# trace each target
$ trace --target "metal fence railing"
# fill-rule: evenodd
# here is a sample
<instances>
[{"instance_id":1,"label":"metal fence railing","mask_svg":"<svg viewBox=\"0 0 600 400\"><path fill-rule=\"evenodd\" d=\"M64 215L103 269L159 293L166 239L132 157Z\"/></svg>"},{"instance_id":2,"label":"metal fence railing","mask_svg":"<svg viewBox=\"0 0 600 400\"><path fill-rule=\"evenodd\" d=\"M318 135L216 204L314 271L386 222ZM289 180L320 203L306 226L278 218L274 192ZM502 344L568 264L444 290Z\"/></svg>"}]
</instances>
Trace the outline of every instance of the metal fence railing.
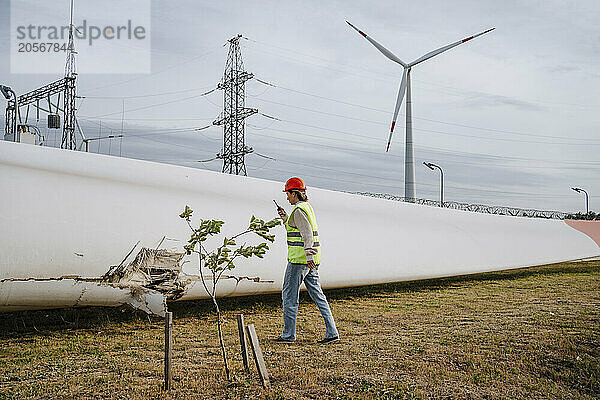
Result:
<instances>
[{"instance_id":1,"label":"metal fence railing","mask_svg":"<svg viewBox=\"0 0 600 400\"><path fill-rule=\"evenodd\" d=\"M554 211L547 211L531 209L525 209L501 206L494 206L464 203L450 201L444 203L444 208L456 209L460 210L485 213L503 215L538 218L553 219L565 219L569 214L564 212ZM386 199L390 200L410 202L424 205L440 207L440 202L426 199L409 199L402 197L388 194L384 194L364 192L351 192L355 194Z\"/></svg>"}]
</instances>

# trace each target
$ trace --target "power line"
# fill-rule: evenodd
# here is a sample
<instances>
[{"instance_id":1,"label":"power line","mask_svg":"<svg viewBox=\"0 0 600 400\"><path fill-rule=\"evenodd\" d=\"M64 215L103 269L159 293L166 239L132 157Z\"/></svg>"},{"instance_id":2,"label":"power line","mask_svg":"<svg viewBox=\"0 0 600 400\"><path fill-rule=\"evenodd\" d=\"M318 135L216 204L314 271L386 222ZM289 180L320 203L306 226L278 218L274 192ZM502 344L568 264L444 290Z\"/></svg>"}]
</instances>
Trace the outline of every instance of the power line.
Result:
<instances>
[{"instance_id":1,"label":"power line","mask_svg":"<svg viewBox=\"0 0 600 400\"><path fill-rule=\"evenodd\" d=\"M152 104L147 106L126 110L124 112L129 112L142 110L164 105L175 103L192 99L202 97L211 93L216 90L216 88L207 92L197 95L186 97L164 102ZM104 117L123 113L123 109L120 111L100 115L92 116L83 116L90 119L100 118Z\"/></svg>"},{"instance_id":2,"label":"power line","mask_svg":"<svg viewBox=\"0 0 600 400\"><path fill-rule=\"evenodd\" d=\"M261 153L254 152L254 154L260 157L270 160L276 161L278 160L272 157L260 154Z\"/></svg>"},{"instance_id":3,"label":"power line","mask_svg":"<svg viewBox=\"0 0 600 400\"><path fill-rule=\"evenodd\" d=\"M567 138L556 136L534 134L532 133L514 131L480 127L463 124L413 116L413 119L417 119L426 121L465 128L501 133L511 134L525 136L545 138L563 139L587 141L600 141L600 139L579 138L571 137ZM390 110L384 110L342 100L311 93L279 85L276 85L257 78L255 79L259 82L274 87L291 92L338 103L373 111L390 114Z\"/></svg>"},{"instance_id":4,"label":"power line","mask_svg":"<svg viewBox=\"0 0 600 400\"><path fill-rule=\"evenodd\" d=\"M146 136L140 136L135 136L132 138L136 139L149 140L158 143L160 143L176 147L191 149L195 151L199 151L203 153L211 153L208 151L200 150L195 146L181 144L177 143L162 141L158 139Z\"/></svg>"},{"instance_id":5,"label":"power line","mask_svg":"<svg viewBox=\"0 0 600 400\"><path fill-rule=\"evenodd\" d=\"M126 99L145 98L150 97L167 95L174 94L178 94L192 91L205 90L213 87L211 86L203 86L205 87L200 87L180 90L156 93L142 94L144 95L122 96L82 96L82 99Z\"/></svg>"},{"instance_id":6,"label":"power line","mask_svg":"<svg viewBox=\"0 0 600 400\"><path fill-rule=\"evenodd\" d=\"M351 75L373 79L372 77L377 75L397 79L399 75L387 73L367 68L359 67L353 64L342 64L336 61L306 53L300 52L297 48L291 49L252 39L248 39L252 42L281 50L295 54L298 54L318 60L324 61L331 64L342 66L352 69L359 70L369 73L368 76L351 72L343 69L333 68L321 65L318 66L338 72L342 72ZM467 91L464 89L429 81L414 79L414 81L424 84L448 89L468 95L474 94L480 96L497 96L506 97L500 94L482 91ZM582 104L559 102L554 102L545 100L533 99L526 99L514 98L523 102L554 104L561 106L572 106L593 109L600 107L600 105ZM289 60L308 65L316 65L316 64L304 62L290 57L285 57ZM389 79L375 79L379 81L389 83Z\"/></svg>"},{"instance_id":7,"label":"power line","mask_svg":"<svg viewBox=\"0 0 600 400\"><path fill-rule=\"evenodd\" d=\"M573 197L569 195L545 195L537 193L514 192L510 191L505 191L486 189L480 189L450 186L444 186L457 190L462 190L472 192L479 192L520 196L528 196L526 197L534 196L537 198L560 198ZM366 185L368 183L362 182L358 182L355 180L340 179L339 177L329 177L325 178L329 181L358 184L362 186ZM387 185L368 182L369 186L373 186L389 188L400 189L400 187L395 185ZM278 168L271 168L271 170L293 174L297 174L298 170L289 170ZM323 175L314 175L303 171L303 175L315 178L324 179ZM436 187L438 185L432 184L421 184L419 185ZM396 182L402 183L402 180L397 180ZM337 172L343 172L345 171L337 170ZM311 166L305 164L299 163L306 166ZM434 193L432 190L430 193Z\"/></svg>"},{"instance_id":8,"label":"power line","mask_svg":"<svg viewBox=\"0 0 600 400\"><path fill-rule=\"evenodd\" d=\"M343 169L337 169L315 164L286 160L276 160L276 161L295 165L299 165L307 167L316 168L320 170L328 170L336 172L340 172L345 174L377 179L384 180L392 180L402 184L404 180L371 175L348 171ZM538 195L535 193L516 192L499 190L467 188L458 186L449 185L445 185L445 187L459 190L484 192L489 193L524 195ZM423 186L438 187L438 184L432 184L422 183L418 186ZM565 195L559 197L569 197L571 196ZM330 180L330 177L326 178Z\"/></svg>"},{"instance_id":9,"label":"power line","mask_svg":"<svg viewBox=\"0 0 600 400\"><path fill-rule=\"evenodd\" d=\"M418 146L418 148L439 152L453 156L465 155L507 160L548 162L554 164L558 163L569 165L582 165L572 169L591 169L590 164L594 166L599 163L546 160L538 160L527 158L498 156L479 153L462 152L438 147L424 146ZM176 133L191 132L198 131L197 127L191 126L174 129L155 129L153 133L137 134L124 134L125 138L168 135ZM474 166L487 165L509 168L538 168L547 169L552 167L525 165L513 165L491 164L487 162L478 163L461 161L455 162L447 160L446 162L463 165L476 165ZM327 145L319 143L309 142L317 146L326 147L343 151L350 151L360 153L382 156L382 153L360 149L353 149L346 147ZM311 137L337 142L342 140L334 138L308 134L308 133L295 131L269 128L269 130L273 131ZM355 134L334 130L334 132L357 137L364 139L383 141L383 139L369 136ZM260 114L276 121L294 123L320 129L328 129L311 125L281 119L261 113ZM291 139L284 139L280 137L253 133L254 135L272 138L278 140L286 140L304 144L309 143L305 140L301 141L295 141ZM267 129L265 127L258 127L252 124L248 124L254 131ZM385 157L401 158L401 156L393 154L386 154ZM200 132L197 132L209 140L217 141L219 139L213 139L208 137ZM117 128L112 128L108 125L103 125L116 132ZM99 124L91 120L83 119L84 121ZM361 145L364 143L356 142L351 142L357 145ZM342 141L348 143L347 138ZM559 167L562 169L569 167Z\"/></svg>"},{"instance_id":10,"label":"power line","mask_svg":"<svg viewBox=\"0 0 600 400\"><path fill-rule=\"evenodd\" d=\"M123 119L126 121L181 121L212 121L215 119L213 118L170 118L172 117L166 118L147 118L127 117ZM121 121L123 118L107 118L103 117L102 120L111 121ZM84 120L84 118L80 118L80 120ZM91 121L91 119L87 119L87 121Z\"/></svg>"},{"instance_id":11,"label":"power line","mask_svg":"<svg viewBox=\"0 0 600 400\"><path fill-rule=\"evenodd\" d=\"M507 195L527 196L534 195L537 197L549 198L554 197L570 197L568 196L556 196L540 195L537 193L533 193L517 192L501 190L481 189L447 185L446 187L458 190L472 192L493 193ZM390 178L386 178L339 169L331 168L319 165L309 164L300 162L296 162L288 160L276 160L270 157L257 154L262 157L272 160L297 165L301 165L307 167L329 170L346 174L371 178L391 180ZM190 149L196 149L196 147L169 142L148 138L149 135L139 135L131 137L149 140L160 143L173 146ZM332 180L349 183L357 183L354 181L350 181L343 179L327 177ZM393 188L397 186L387 185L374 184L370 182L373 186ZM179 159L163 160L162 161L192 162ZM424 184L424 183L419 186L428 186L435 187L435 184ZM322 178L322 175L308 175ZM402 182L401 180L397 180L398 184ZM203 151L206 153L211 153L208 151ZM256 169L262 169L264 166ZM268 135L260 135L264 137ZM210 161L215 159L207 160L205 161Z\"/></svg>"},{"instance_id":12,"label":"power line","mask_svg":"<svg viewBox=\"0 0 600 400\"><path fill-rule=\"evenodd\" d=\"M125 134L122 136L126 137L134 137L155 136L175 133L179 133L188 131L193 132L198 128L195 126L189 126L191 127L171 128L167 129L163 128L153 129L143 129L146 131L150 131L155 133L145 134ZM81 121L87 122L110 129L112 133L112 131L120 131L120 128L111 127L110 125L106 124L101 124L93 120L89 119L82 118Z\"/></svg>"},{"instance_id":13,"label":"power line","mask_svg":"<svg viewBox=\"0 0 600 400\"><path fill-rule=\"evenodd\" d=\"M547 160L519 157L499 156L482 153L477 153L456 151L452 149L422 145L416 147L449 152L452 154L460 154L483 157L496 158L510 160L521 160L543 162L568 164L589 165L600 165L600 162L587 162L569 161ZM362 138L381 140L377 138L351 133L344 131L307 124L300 122L281 119L277 120L281 122L289 123L321 130ZM312 135L304 133L303 135L308 136L331 140L337 140L330 138L324 138L321 136Z\"/></svg>"},{"instance_id":14,"label":"power line","mask_svg":"<svg viewBox=\"0 0 600 400\"><path fill-rule=\"evenodd\" d=\"M355 172L318 165L288 160L277 160L271 157L256 153L261 157L265 158L269 160L307 167L316 168L320 170L328 170L345 174L370 178L385 180L392 180L401 184L403 181L399 179L388 178ZM447 188L464 191L473 192L491 193L507 195L527 196L534 195L538 197L570 197L568 196L554 196L540 195L536 193L517 192L501 190L483 189L472 188L449 185L446 185ZM169 142L162 141L158 139L147 137L151 135L129 135L129 137L148 140L155 142L177 147L197 150L196 146L185 145ZM358 183L355 181L350 181L343 179L327 177L327 179L341 182L352 183ZM396 188L398 186L375 184L369 182L370 185L381 187ZM170 159L168 160L162 159L163 162L169 161L186 162L192 162L192 160ZM429 184L423 183L418 186L424 186L437 187L437 184ZM305 175L322 178L322 175L315 175L305 174ZM202 161L205 162L215 160L216 158ZM206 153L210 153L210 151L200 151ZM259 135L263 137L268 135ZM263 168L263 166L256 169Z\"/></svg>"},{"instance_id":15,"label":"power line","mask_svg":"<svg viewBox=\"0 0 600 400\"><path fill-rule=\"evenodd\" d=\"M552 145L577 145L581 146L600 145L600 142L596 143L573 143L559 142L553 143L545 141L532 141L511 139L472 135L461 134L449 132L426 129L412 127L414 130L431 133L446 135L497 141L505 141L519 143L526 143ZM264 102L302 110L320 114L338 117L348 120L352 120L380 125L383 126L388 126L389 124L378 121L369 120L345 115L307 108L260 98L256 96L250 96L260 101Z\"/></svg>"},{"instance_id":16,"label":"power line","mask_svg":"<svg viewBox=\"0 0 600 400\"><path fill-rule=\"evenodd\" d=\"M173 64L157 71L144 75L121 81L111 83L106 85L90 88L85 90L85 92L89 92L110 87L119 86L123 85L130 82L151 77L169 70L176 67L192 62L216 52L220 50L220 46L205 53L200 54L189 59L178 63Z\"/></svg>"},{"instance_id":17,"label":"power line","mask_svg":"<svg viewBox=\"0 0 600 400\"><path fill-rule=\"evenodd\" d=\"M398 159L403 157L393 154L385 154L366 150L350 148L351 147L344 147L329 145L302 140L295 140L287 138L282 138L278 136L274 136L256 133L253 133L253 135L265 137L277 140L286 141L305 145L309 145L333 149L341 151L347 151L355 153L361 153L380 156L381 157L389 157ZM460 161L461 162L455 162L448 160L444 162L461 165L486 166L490 166L512 168L536 168L551 169L552 167L531 166L527 165L523 166L513 165L492 164L488 162L476 163ZM302 136L309 136L321 139L336 141L336 139L330 138L324 138L321 136L311 135L301 132L287 130L271 129L271 130L280 132L294 134ZM594 169L589 167L571 167L571 169ZM455 152L443 152L441 153L452 155L457 155ZM569 169L569 167L562 167L559 169ZM254 127L250 123L248 127ZM348 141L344 141L344 143L348 143Z\"/></svg>"}]
</instances>

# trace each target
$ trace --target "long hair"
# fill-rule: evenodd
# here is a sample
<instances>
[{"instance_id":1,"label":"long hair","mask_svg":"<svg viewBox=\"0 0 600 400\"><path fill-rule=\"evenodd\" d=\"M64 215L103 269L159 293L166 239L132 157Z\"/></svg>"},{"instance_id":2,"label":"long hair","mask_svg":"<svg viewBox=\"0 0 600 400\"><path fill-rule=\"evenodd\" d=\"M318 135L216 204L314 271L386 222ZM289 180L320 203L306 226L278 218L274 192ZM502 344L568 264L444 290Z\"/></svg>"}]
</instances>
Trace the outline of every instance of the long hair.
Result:
<instances>
[{"instance_id":1,"label":"long hair","mask_svg":"<svg viewBox=\"0 0 600 400\"><path fill-rule=\"evenodd\" d=\"M293 190L292 192L296 194L297 198L301 201L308 201L308 197L306 194L305 190Z\"/></svg>"}]
</instances>

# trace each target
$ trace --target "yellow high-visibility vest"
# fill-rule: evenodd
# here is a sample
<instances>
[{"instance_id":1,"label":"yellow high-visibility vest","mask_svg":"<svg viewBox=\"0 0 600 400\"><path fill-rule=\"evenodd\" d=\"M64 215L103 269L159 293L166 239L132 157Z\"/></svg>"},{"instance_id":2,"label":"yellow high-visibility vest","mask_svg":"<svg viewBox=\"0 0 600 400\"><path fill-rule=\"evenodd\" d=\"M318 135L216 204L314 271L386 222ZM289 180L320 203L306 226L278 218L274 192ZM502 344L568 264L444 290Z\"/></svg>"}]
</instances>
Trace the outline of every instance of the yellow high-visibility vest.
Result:
<instances>
[{"instance_id":1,"label":"yellow high-visibility vest","mask_svg":"<svg viewBox=\"0 0 600 400\"><path fill-rule=\"evenodd\" d=\"M288 261L292 263L307 264L307 260L304 249L304 246L300 232L297 228L289 225L289 218L286 222L288 253ZM290 214L290 218L297 208L301 208L306 213L313 232L313 246L318 249L317 254L313 255L313 260L317 266L321 261L321 249L318 234L318 227L314 211L308 202L302 202L304 201L296 203Z\"/></svg>"}]
</instances>

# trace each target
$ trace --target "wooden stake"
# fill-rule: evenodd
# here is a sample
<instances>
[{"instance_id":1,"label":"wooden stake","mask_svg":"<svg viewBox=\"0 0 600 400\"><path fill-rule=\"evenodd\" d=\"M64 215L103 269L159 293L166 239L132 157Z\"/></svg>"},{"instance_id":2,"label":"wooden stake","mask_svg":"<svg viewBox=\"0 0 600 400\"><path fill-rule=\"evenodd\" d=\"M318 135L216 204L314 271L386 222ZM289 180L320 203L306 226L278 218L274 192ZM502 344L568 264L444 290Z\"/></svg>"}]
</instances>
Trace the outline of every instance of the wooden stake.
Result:
<instances>
[{"instance_id":1,"label":"wooden stake","mask_svg":"<svg viewBox=\"0 0 600 400\"><path fill-rule=\"evenodd\" d=\"M266 388L270 386L270 383L268 374L263 356L259 343L255 328L253 324L249 324L251 325L246 326L247 333L250 340L251 347L256 366L260 376L263 387Z\"/></svg>"},{"instance_id":2,"label":"wooden stake","mask_svg":"<svg viewBox=\"0 0 600 400\"><path fill-rule=\"evenodd\" d=\"M244 367L247 373L250 373L249 366L247 343L246 336L244 328L244 319L243 314L238 314L237 316L238 328L240 340L241 350Z\"/></svg>"},{"instance_id":3,"label":"wooden stake","mask_svg":"<svg viewBox=\"0 0 600 400\"><path fill-rule=\"evenodd\" d=\"M172 319L172 312L166 312L165 319L165 351L164 368L165 382L164 384L165 390L170 390L172 386L172 373L171 369L172 361L172 328L173 324Z\"/></svg>"}]
</instances>

